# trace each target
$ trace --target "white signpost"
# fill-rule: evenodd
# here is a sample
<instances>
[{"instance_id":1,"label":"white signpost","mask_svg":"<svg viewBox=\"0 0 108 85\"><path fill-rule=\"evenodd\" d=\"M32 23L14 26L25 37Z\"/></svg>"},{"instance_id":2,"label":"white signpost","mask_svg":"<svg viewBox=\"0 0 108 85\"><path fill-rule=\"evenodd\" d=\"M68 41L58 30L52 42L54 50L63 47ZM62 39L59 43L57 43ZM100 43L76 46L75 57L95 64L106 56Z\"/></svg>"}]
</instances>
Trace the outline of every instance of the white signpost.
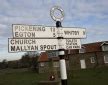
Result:
<instances>
[{"instance_id":1,"label":"white signpost","mask_svg":"<svg viewBox=\"0 0 108 85\"><path fill-rule=\"evenodd\" d=\"M15 52L30 51L38 51L53 50L58 50L59 48L59 44L57 39L43 39L45 40L41 39L18 39L10 38L8 39L9 45L8 44L9 48L9 52ZM64 39L60 40L61 47L60 45L60 47L64 49L80 49L81 48L81 44L80 39Z\"/></svg>"},{"instance_id":2,"label":"white signpost","mask_svg":"<svg viewBox=\"0 0 108 85\"><path fill-rule=\"evenodd\" d=\"M59 29L56 27L51 26L53 27L50 26L48 27L49 26L44 26L30 25L14 25L14 23L12 27L13 31L13 37L16 38L57 38L60 32L62 36L62 37L67 38L85 38L86 36L86 32L85 34L86 30L83 28L84 29L77 28L73 27L75 28L67 28L63 27L65 28L59 28Z\"/></svg>"},{"instance_id":3,"label":"white signpost","mask_svg":"<svg viewBox=\"0 0 108 85\"><path fill-rule=\"evenodd\" d=\"M50 27L35 25L23 25L19 24L15 25L15 24L12 25L13 33L13 38L9 38L8 41L8 51L10 52L14 52L31 51L39 51L54 50L58 50L58 54L60 59L60 67L61 79L62 85L67 85L67 77L65 61L65 56L64 56L65 54L64 49L80 49L81 47L80 37L81 38L86 38L86 31L85 29L75 28L71 27L73 28L62 27L61 25L61 21L62 21L64 17L64 13L62 9L60 7L56 6L52 8L50 12L51 16L54 21L56 21L56 27L52 27L48 26ZM60 11L61 15L58 17L54 15L54 14L56 10L59 11Z\"/></svg>"}]
</instances>

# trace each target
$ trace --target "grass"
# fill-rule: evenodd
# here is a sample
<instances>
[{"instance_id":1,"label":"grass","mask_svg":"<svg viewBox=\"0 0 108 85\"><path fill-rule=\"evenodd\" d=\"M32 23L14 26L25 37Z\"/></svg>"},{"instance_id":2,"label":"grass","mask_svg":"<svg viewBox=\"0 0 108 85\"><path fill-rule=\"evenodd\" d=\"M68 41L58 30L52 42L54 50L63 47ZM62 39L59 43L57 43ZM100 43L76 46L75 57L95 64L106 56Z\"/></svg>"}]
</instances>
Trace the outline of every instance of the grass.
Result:
<instances>
[{"instance_id":1,"label":"grass","mask_svg":"<svg viewBox=\"0 0 108 85\"><path fill-rule=\"evenodd\" d=\"M44 73L44 76L43 78L43 74L37 74L36 72L28 71L24 71L20 72L22 71L18 72L19 71L16 72L12 72L11 74L11 69L8 69L9 71L2 74L0 74L0 85L8 85L6 84L11 85L36 85L38 81L43 80L47 77L44 77L46 76Z\"/></svg>"},{"instance_id":2,"label":"grass","mask_svg":"<svg viewBox=\"0 0 108 85\"><path fill-rule=\"evenodd\" d=\"M42 80L46 80L48 79L48 75L50 74L38 74L34 72L30 71L25 70L27 71L25 71L21 69L8 69L4 70L0 70L0 85L37 85L37 81L38 82ZM68 72L68 85L108 85L108 69L106 68L102 68L100 69L96 69L80 70Z\"/></svg>"},{"instance_id":3,"label":"grass","mask_svg":"<svg viewBox=\"0 0 108 85\"><path fill-rule=\"evenodd\" d=\"M69 78L69 82L68 80L69 85L73 84L74 85L108 85L108 69L106 68L103 68L99 69L94 69L84 70L72 71L71 74L70 72L68 76Z\"/></svg>"}]
</instances>

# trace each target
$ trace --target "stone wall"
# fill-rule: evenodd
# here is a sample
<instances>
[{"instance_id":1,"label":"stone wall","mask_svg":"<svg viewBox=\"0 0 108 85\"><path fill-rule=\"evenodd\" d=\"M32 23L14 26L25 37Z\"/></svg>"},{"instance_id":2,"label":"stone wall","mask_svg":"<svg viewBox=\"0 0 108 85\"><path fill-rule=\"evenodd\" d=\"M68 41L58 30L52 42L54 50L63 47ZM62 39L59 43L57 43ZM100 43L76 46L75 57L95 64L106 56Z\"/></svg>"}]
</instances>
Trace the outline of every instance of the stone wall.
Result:
<instances>
[{"instance_id":1,"label":"stone wall","mask_svg":"<svg viewBox=\"0 0 108 85\"><path fill-rule=\"evenodd\" d=\"M86 67L87 69L90 68L97 68L101 67L108 66L108 63L104 63L104 55L107 55L108 53L108 52L93 52L89 53L83 53L71 55L69 57L69 65L71 69L71 70L80 69L81 69L81 65L80 60L85 60ZM91 57L94 57L95 61L93 64L91 61Z\"/></svg>"},{"instance_id":2,"label":"stone wall","mask_svg":"<svg viewBox=\"0 0 108 85\"><path fill-rule=\"evenodd\" d=\"M98 68L108 66L108 63L105 63L104 60L104 56L107 55L108 55L108 51L103 52L99 51L101 52L96 52L82 53L78 54L80 53L76 54L69 55L68 54L69 58L70 59L66 60L66 64L67 70L74 70L81 69L81 62L79 61L84 60L85 62L86 68L84 69L94 68ZM41 61L40 63L39 61L39 68L38 66L39 72L39 73L50 72L51 70L55 70L59 71L59 67L53 67L53 64L51 67L51 63L58 62L60 61L55 61L51 62L53 61L47 61L49 62L44 62L44 66L40 66ZM93 57L95 61L96 62L91 62L91 57Z\"/></svg>"}]
</instances>

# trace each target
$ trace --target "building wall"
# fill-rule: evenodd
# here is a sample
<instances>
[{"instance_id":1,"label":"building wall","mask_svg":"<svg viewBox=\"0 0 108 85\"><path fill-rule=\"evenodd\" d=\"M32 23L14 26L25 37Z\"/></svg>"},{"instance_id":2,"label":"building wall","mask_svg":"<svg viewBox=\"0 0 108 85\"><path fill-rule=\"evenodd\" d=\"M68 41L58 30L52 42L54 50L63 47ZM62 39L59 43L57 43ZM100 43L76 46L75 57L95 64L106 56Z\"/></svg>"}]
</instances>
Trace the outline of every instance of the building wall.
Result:
<instances>
[{"instance_id":1,"label":"building wall","mask_svg":"<svg viewBox=\"0 0 108 85\"><path fill-rule=\"evenodd\" d=\"M40 73L51 72L57 70L55 71L59 71L60 70L60 66L58 65L59 66L55 66L54 63L58 63L59 64L59 61L50 61L46 62L39 62L38 65L38 72ZM66 62L66 67L69 71L70 68L69 65L69 61L67 59ZM41 66L41 63L44 63L44 66Z\"/></svg>"},{"instance_id":2,"label":"building wall","mask_svg":"<svg viewBox=\"0 0 108 85\"><path fill-rule=\"evenodd\" d=\"M90 68L97 68L101 67L108 66L108 63L104 63L104 55L108 54L108 51L104 52L96 52L86 53L82 53L78 54L70 55L69 60L69 65L71 69L71 70L80 69L81 69L81 65L80 60L85 60L86 67L87 69ZM95 59L95 63L91 63L91 57L94 57Z\"/></svg>"},{"instance_id":3,"label":"building wall","mask_svg":"<svg viewBox=\"0 0 108 85\"><path fill-rule=\"evenodd\" d=\"M98 68L107 66L108 68L108 63L105 63L104 60L104 55L108 55L108 51L101 51L103 52L99 51L101 52L96 52L82 53L78 54L80 53L76 54L69 55L68 54L69 58L70 59L66 60L66 66L67 70L74 70L81 69L81 65L80 60L85 60L86 68L87 69L94 68ZM58 62L60 61L55 61L51 62L53 61L47 61L49 62L44 62L44 65L45 66L41 66L40 64L43 63L43 62L39 62L39 68L39 73L50 72L51 70L55 70L59 71L59 67L54 67L52 63L56 62L60 63ZM91 63L91 57L94 57L95 61L94 63ZM52 64L52 67L51 65Z\"/></svg>"},{"instance_id":4,"label":"building wall","mask_svg":"<svg viewBox=\"0 0 108 85\"><path fill-rule=\"evenodd\" d=\"M39 62L38 65L38 71L39 73L43 73L48 72L49 68L49 62ZM44 66L41 66L41 63L44 63Z\"/></svg>"}]
</instances>

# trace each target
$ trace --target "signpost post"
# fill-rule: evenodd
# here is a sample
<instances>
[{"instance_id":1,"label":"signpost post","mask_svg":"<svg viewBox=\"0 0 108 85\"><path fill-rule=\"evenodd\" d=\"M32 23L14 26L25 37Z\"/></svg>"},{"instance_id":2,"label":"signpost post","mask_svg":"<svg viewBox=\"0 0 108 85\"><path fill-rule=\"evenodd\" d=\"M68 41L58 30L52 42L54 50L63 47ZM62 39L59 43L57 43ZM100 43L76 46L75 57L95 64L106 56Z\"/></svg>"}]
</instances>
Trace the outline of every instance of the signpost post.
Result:
<instances>
[{"instance_id":1,"label":"signpost post","mask_svg":"<svg viewBox=\"0 0 108 85\"><path fill-rule=\"evenodd\" d=\"M59 7L55 7L53 8L52 8L50 12L51 12L51 15L52 19L56 21L56 26L58 29L58 37L57 37L59 44L59 50L58 48L59 53L60 63L60 68L61 80L61 84L63 85L67 85L67 74L66 69L65 56L65 51L63 47L62 46L62 40L64 37L63 36L63 32L62 34L61 29L58 28L62 27L61 22L62 21L64 17L64 13L62 9ZM57 17L54 16L54 12L57 10L61 12L61 16Z\"/></svg>"},{"instance_id":2,"label":"signpost post","mask_svg":"<svg viewBox=\"0 0 108 85\"><path fill-rule=\"evenodd\" d=\"M59 43L59 50L58 48L59 53L60 63L60 69L61 77L61 81L62 85L67 85L67 74L66 69L65 56L65 51L63 47L62 49L62 43L59 41L60 45ZM56 27L58 27L58 30L60 26L61 28L61 22L59 21L56 22ZM58 35L58 40L61 40L64 38L60 36L59 37Z\"/></svg>"}]
</instances>

